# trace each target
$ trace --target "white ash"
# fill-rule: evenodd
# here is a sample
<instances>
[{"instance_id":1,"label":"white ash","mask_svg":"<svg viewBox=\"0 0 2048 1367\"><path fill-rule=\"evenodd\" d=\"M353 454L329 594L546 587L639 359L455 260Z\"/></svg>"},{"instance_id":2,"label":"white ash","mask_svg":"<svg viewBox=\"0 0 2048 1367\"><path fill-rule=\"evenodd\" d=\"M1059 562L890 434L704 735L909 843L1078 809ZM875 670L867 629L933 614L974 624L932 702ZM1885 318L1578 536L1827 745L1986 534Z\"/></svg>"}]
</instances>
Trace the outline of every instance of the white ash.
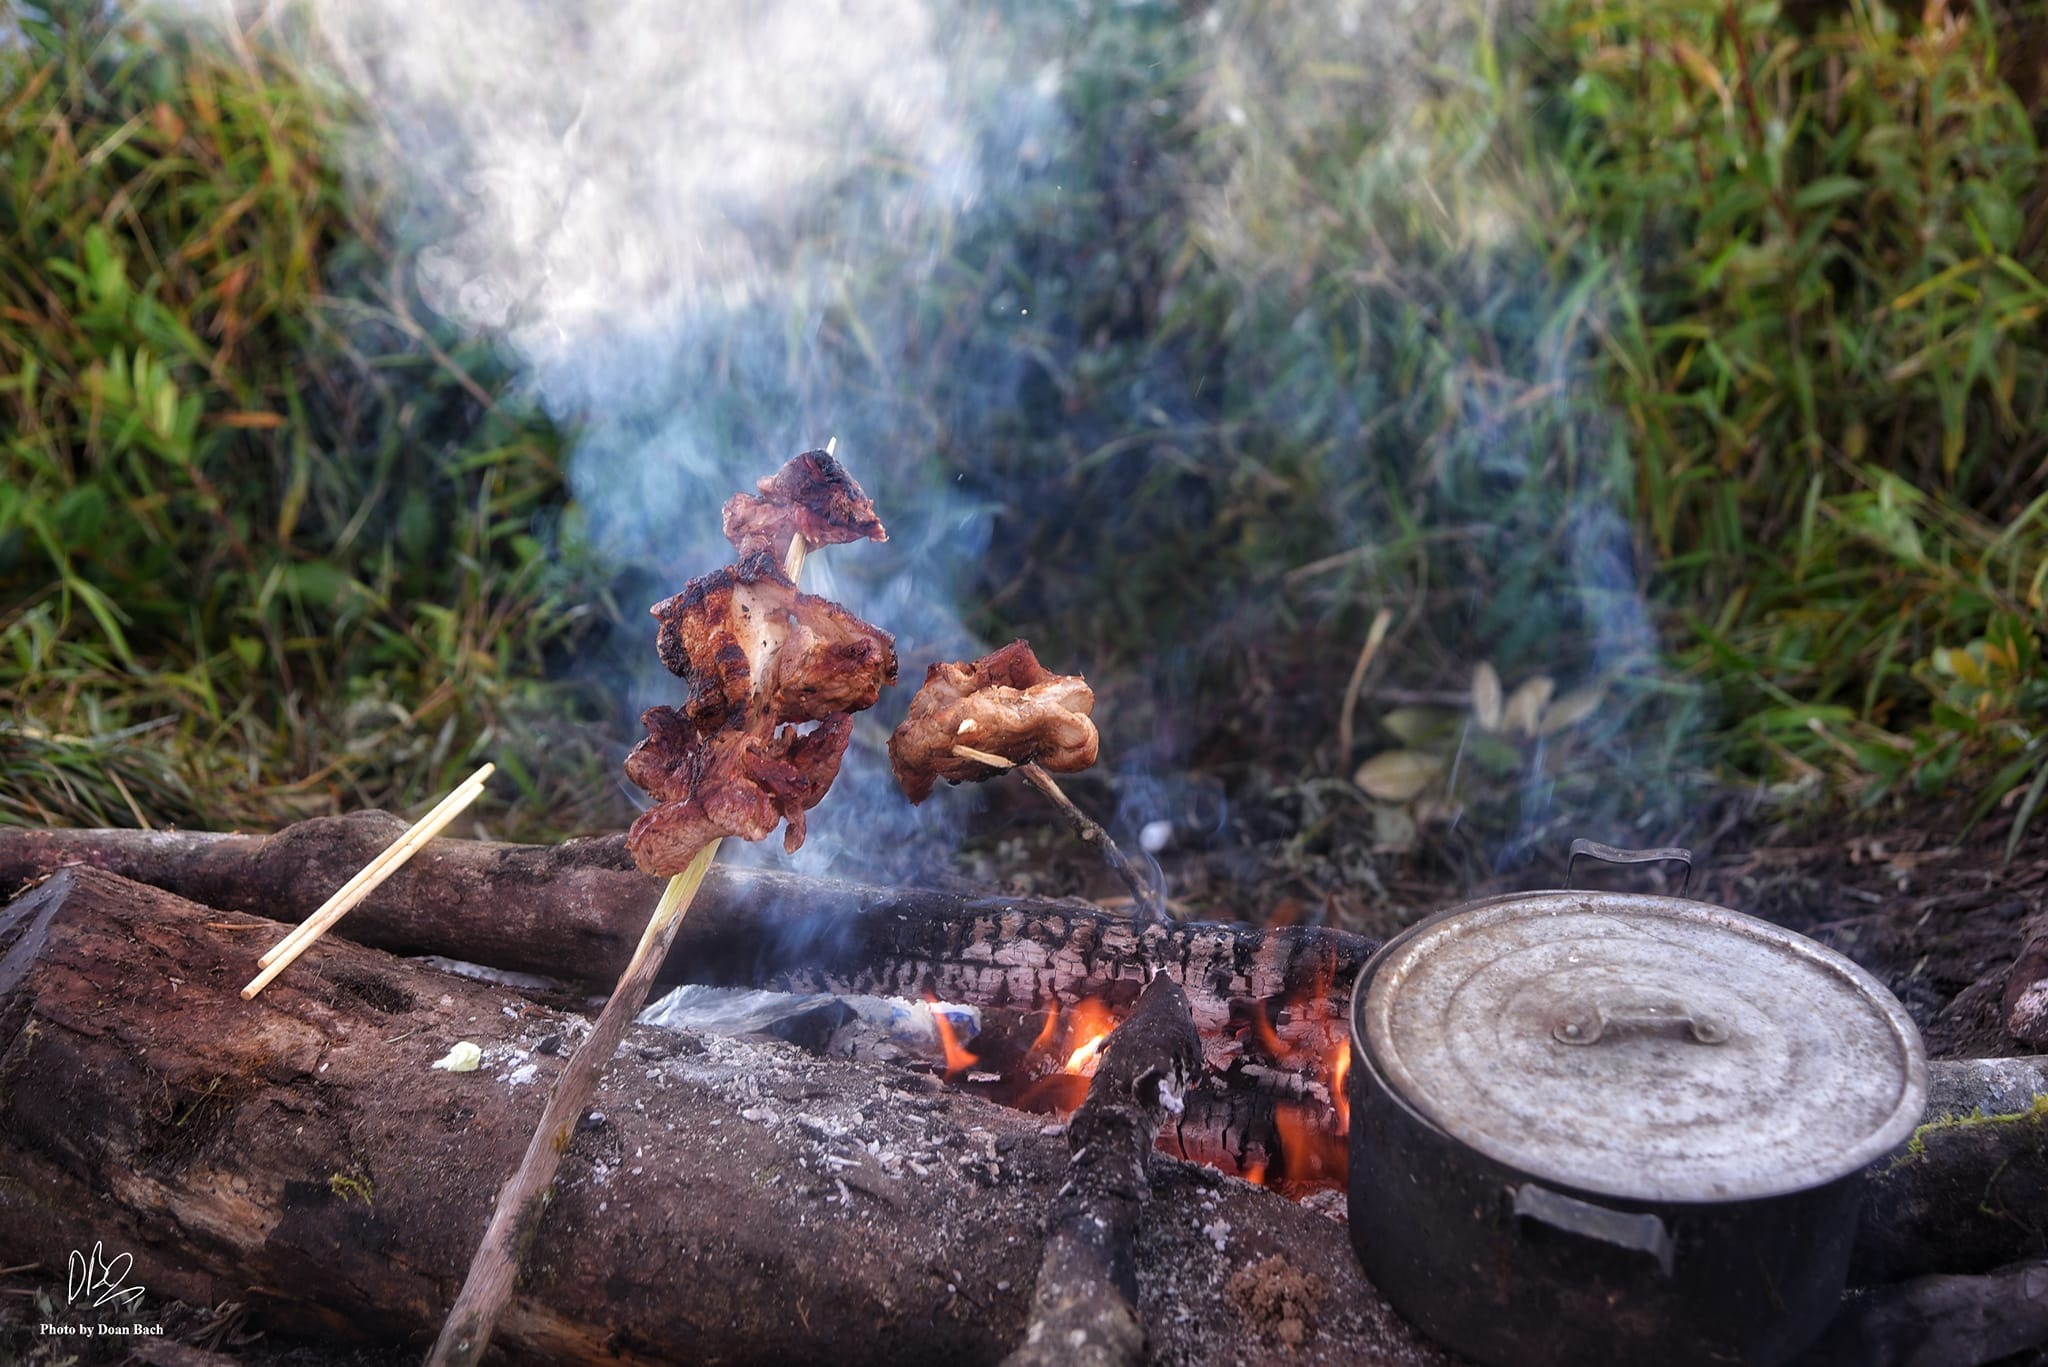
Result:
<instances>
[{"instance_id":1,"label":"white ash","mask_svg":"<svg viewBox=\"0 0 2048 1367\"><path fill-rule=\"evenodd\" d=\"M850 1010L852 1017L834 1032L824 1050L833 1057L889 1060L903 1048L928 1059L943 1060L946 1051L933 1014L942 1013L957 1042L965 1043L979 1034L982 1022L978 1007L858 994L794 993L690 985L675 989L645 1007L637 1022L674 1031L695 1031L723 1035L759 1033L836 1003Z\"/></svg>"},{"instance_id":2,"label":"white ash","mask_svg":"<svg viewBox=\"0 0 2048 1367\"><path fill-rule=\"evenodd\" d=\"M525 990L546 991L566 990L566 984L558 980L434 955L415 957L412 962L457 976L501 986ZM443 1005L452 1005L452 997L443 997Z\"/></svg>"}]
</instances>

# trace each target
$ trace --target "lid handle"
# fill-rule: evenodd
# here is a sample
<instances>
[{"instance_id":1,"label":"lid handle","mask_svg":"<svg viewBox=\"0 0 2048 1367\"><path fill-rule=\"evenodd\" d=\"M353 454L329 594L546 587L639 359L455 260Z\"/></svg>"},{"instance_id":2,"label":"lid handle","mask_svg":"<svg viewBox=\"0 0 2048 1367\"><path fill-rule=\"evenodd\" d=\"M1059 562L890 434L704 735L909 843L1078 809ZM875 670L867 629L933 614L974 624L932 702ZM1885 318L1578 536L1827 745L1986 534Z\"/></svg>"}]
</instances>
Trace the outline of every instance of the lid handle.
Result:
<instances>
[{"instance_id":1,"label":"lid handle","mask_svg":"<svg viewBox=\"0 0 2048 1367\"><path fill-rule=\"evenodd\" d=\"M1662 1035L1712 1046L1727 1041L1728 1031L1717 1023L1690 1010L1684 1003L1670 1000L1650 1002L1596 1002L1588 1009L1573 1010L1554 1023L1552 1037L1563 1045L1587 1045L1625 1035Z\"/></svg>"},{"instance_id":2,"label":"lid handle","mask_svg":"<svg viewBox=\"0 0 2048 1367\"><path fill-rule=\"evenodd\" d=\"M1645 849L1624 849L1579 837L1570 844L1567 864L1566 889L1571 887L1573 868L1577 859L1582 856L1614 864L1633 864L1663 862L1680 862L1686 867L1681 886L1681 896L1688 889L1692 867L1692 851L1681 847L1664 847Z\"/></svg>"}]
</instances>

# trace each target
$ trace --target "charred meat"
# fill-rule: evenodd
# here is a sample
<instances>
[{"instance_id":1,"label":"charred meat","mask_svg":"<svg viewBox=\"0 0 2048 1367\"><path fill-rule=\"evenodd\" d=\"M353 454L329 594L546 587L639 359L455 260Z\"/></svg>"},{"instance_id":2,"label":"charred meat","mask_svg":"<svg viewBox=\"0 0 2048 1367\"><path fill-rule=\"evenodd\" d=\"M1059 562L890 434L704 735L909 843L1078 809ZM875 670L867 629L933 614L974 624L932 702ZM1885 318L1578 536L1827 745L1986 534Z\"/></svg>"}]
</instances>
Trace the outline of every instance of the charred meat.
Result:
<instances>
[{"instance_id":1,"label":"charred meat","mask_svg":"<svg viewBox=\"0 0 2048 1367\"><path fill-rule=\"evenodd\" d=\"M725 729L707 737L699 734L683 715L668 707L654 707L642 716L649 734L626 759L627 776L657 799L657 805L636 819L626 840L638 866L649 873L670 874L682 870L705 844L727 836L759 841L786 820L785 849L793 854L806 837L806 812L822 798L836 777L853 729L850 713L833 714L808 731L786 726L766 736L740 729Z\"/></svg>"},{"instance_id":2,"label":"charred meat","mask_svg":"<svg viewBox=\"0 0 2048 1367\"><path fill-rule=\"evenodd\" d=\"M887 534L870 499L834 457L821 450L807 452L792 459L774 475L757 482L758 496L739 492L723 508L724 533L742 559L764 549L780 560L787 552L792 534L801 534L812 547L864 540L887 541Z\"/></svg>"},{"instance_id":3,"label":"charred meat","mask_svg":"<svg viewBox=\"0 0 2048 1367\"><path fill-rule=\"evenodd\" d=\"M938 779L954 782L985 780L1002 770L958 751L963 748L1019 764L1034 762L1051 771L1072 772L1087 768L1097 757L1098 735L1090 716L1095 696L1082 676L1052 674L1038 661L1027 642L1016 641L970 664L943 662L932 665L904 720L891 737L889 748L894 773L913 805L926 800Z\"/></svg>"},{"instance_id":4,"label":"charred meat","mask_svg":"<svg viewBox=\"0 0 2048 1367\"><path fill-rule=\"evenodd\" d=\"M638 867L651 874L678 874L707 844L726 836L758 841L786 821L785 848L793 853L805 839L807 814L835 779L852 733L851 713L871 706L898 672L893 638L835 603L799 591L782 564L793 535L819 545L887 536L864 493L830 455L811 451L760 483L761 496L738 495L726 507L726 528L742 554L736 563L691 581L681 592L653 606L658 657L688 688L682 707L654 707L642 715L649 734L626 759L626 775L657 802L633 824L626 841Z\"/></svg>"},{"instance_id":5,"label":"charred meat","mask_svg":"<svg viewBox=\"0 0 2048 1367\"><path fill-rule=\"evenodd\" d=\"M691 581L683 591L649 609L659 622L656 649L665 667L685 680L690 692L682 711L701 734L730 727L754 728L754 722L799 723L872 707L882 686L896 681L897 665L892 636L830 601L798 591L772 553L762 549L732 565Z\"/></svg>"}]
</instances>

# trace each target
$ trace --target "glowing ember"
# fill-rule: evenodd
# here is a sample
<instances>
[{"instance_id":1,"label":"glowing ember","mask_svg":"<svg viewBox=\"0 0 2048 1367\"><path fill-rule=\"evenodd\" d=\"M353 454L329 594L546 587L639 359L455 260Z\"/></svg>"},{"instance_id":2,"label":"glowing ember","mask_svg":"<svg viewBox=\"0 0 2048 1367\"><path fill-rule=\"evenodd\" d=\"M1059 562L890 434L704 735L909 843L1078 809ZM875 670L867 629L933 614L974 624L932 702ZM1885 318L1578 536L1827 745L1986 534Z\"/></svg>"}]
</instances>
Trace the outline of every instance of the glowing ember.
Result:
<instances>
[{"instance_id":1,"label":"glowing ember","mask_svg":"<svg viewBox=\"0 0 2048 1367\"><path fill-rule=\"evenodd\" d=\"M1259 1044L1275 1062L1286 1060L1293 1052L1293 1047L1279 1037L1272 1024L1264 1002L1253 1002L1250 1015L1253 1033Z\"/></svg>"},{"instance_id":2,"label":"glowing ember","mask_svg":"<svg viewBox=\"0 0 2048 1367\"><path fill-rule=\"evenodd\" d=\"M1340 1186L1344 1184L1348 1167L1348 1152L1344 1141L1330 1131L1322 1116L1306 1105L1283 1102L1274 1110L1279 1149L1278 1176L1284 1184L1306 1186Z\"/></svg>"},{"instance_id":3,"label":"glowing ember","mask_svg":"<svg viewBox=\"0 0 2048 1367\"><path fill-rule=\"evenodd\" d=\"M945 1013L934 1005L930 1013L943 1047L946 1067L946 1075L949 1080L966 1069L977 1061L977 1056L961 1046ZM935 999L927 997L927 1001L935 1003Z\"/></svg>"}]
</instances>

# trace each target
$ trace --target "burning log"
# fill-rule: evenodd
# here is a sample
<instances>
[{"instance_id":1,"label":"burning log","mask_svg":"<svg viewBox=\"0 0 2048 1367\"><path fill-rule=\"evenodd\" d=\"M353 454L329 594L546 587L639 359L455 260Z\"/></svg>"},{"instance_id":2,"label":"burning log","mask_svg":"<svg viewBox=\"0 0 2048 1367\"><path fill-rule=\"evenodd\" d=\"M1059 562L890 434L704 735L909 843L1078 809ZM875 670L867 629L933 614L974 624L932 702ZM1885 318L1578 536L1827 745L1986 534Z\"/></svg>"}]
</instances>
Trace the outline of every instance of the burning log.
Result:
<instances>
[{"instance_id":1,"label":"burning log","mask_svg":"<svg viewBox=\"0 0 2048 1367\"><path fill-rule=\"evenodd\" d=\"M1146 929L1085 902L868 887L763 870L712 867L656 982L923 996L1024 1012L1106 996L1131 1002L1150 967L1160 967L1185 988L1205 1038L1233 1030L1232 1004L1274 1000L1321 980L1335 1019L1343 1019L1343 991L1375 947L1371 939L1320 928L1253 929L1201 922ZM636 870L619 836L545 847L437 839L356 908L337 933L364 945L406 954L437 954L515 971L608 984L625 968L661 882ZM159 887L207 905L288 920L301 919L403 831L405 823L382 812L304 821L271 836L120 830L0 830L0 895L65 866L86 865ZM1300 1026L1279 1031L1291 1043Z\"/></svg>"},{"instance_id":2,"label":"burning log","mask_svg":"<svg viewBox=\"0 0 2048 1367\"><path fill-rule=\"evenodd\" d=\"M1184 991L1161 975L1145 988L1134 1011L1107 1040L1086 1099L1070 1120L1068 1177L1055 1205L1024 1344L1006 1360L1006 1367L1112 1367L1138 1362L1146 1339L1137 1311L1136 1248L1140 1211L1149 1190L1149 1168L1161 1123L1182 1109L1181 1098L1201 1068L1201 1045Z\"/></svg>"},{"instance_id":3,"label":"burning log","mask_svg":"<svg viewBox=\"0 0 2048 1367\"><path fill-rule=\"evenodd\" d=\"M252 946L276 938L278 923L212 910L93 869L67 869L0 911L0 1261L21 1285L60 1284L69 1251L95 1243L132 1254L146 1303L245 1301L257 1325L334 1340L425 1346L461 1277L496 1181L524 1146L564 1051L588 1029L586 1020L333 938L252 1003L237 992ZM1065 1149L1038 1117L989 1104L896 1069L816 1060L783 1043L634 1030L566 1152L556 1198L496 1340L516 1358L561 1363L731 1360L995 1362L1020 1343L1045 1245L1041 1221L1071 1169ZM1274 1331L1268 1299L1213 1294L1281 1253L1322 1291L1312 1326L1290 1363L1443 1364L1365 1285L1339 1225L1242 1183L1157 1154L1135 1292L1161 1360L1233 1361ZM485 1066L469 1074L433 1072L428 1065L459 1038L481 1046Z\"/></svg>"}]
</instances>

